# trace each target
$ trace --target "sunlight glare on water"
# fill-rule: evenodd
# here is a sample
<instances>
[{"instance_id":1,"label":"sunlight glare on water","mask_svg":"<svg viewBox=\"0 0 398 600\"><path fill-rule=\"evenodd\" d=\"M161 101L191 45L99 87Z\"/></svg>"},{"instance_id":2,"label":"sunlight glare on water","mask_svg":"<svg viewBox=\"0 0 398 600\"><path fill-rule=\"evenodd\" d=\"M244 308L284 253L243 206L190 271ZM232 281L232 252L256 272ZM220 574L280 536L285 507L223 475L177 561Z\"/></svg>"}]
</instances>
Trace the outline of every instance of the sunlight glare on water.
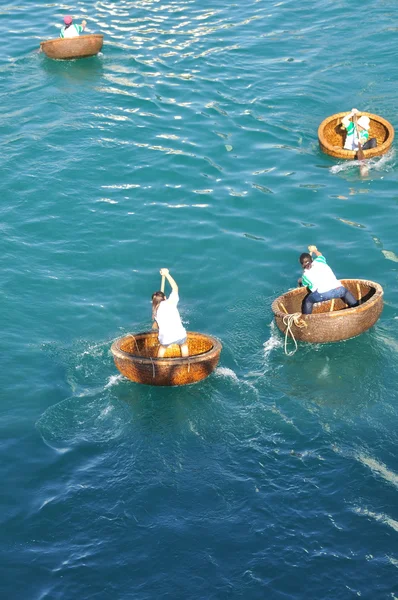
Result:
<instances>
[{"instance_id":1,"label":"sunlight glare on water","mask_svg":"<svg viewBox=\"0 0 398 600\"><path fill-rule=\"evenodd\" d=\"M317 126L326 116L355 107L384 116L396 127L395 3L306 2L253 0L243 3L144 0L61 5L23 0L2 5L0 63L2 204L0 208L3 335L2 339L1 404L3 597L9 600L69 600L73 598L276 599L396 598L397 594L397 374L398 362L397 201L397 163L395 150L369 161L369 177L361 179L357 166L320 153ZM273 299L294 286L300 274L298 257L312 243L319 247L339 277L371 279L383 285L385 306L378 324L361 336L338 344L300 345L295 355L287 357L270 308ZM180 286L180 313L187 329L215 335L224 343L220 363L212 375L196 385L173 388L142 386L129 382L116 370L109 347L118 336L151 328L151 294L160 286L159 268L168 267ZM103 33L104 45L100 55L79 61L54 61L37 52L40 41L58 36L64 14L88 21L88 33Z\"/></svg>"}]
</instances>

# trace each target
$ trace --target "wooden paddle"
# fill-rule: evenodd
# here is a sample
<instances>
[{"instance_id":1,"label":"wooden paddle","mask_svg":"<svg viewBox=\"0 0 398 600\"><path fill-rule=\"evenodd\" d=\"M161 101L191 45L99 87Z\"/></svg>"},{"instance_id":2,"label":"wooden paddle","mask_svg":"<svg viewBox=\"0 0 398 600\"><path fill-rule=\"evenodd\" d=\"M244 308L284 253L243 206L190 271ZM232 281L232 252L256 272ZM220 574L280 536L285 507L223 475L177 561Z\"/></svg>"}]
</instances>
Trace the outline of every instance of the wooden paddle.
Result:
<instances>
[{"instance_id":1,"label":"wooden paddle","mask_svg":"<svg viewBox=\"0 0 398 600\"><path fill-rule=\"evenodd\" d=\"M353 116L353 120L356 131L357 132L358 140L357 160L361 162L360 163L359 167L361 176L366 176L370 173L369 172L368 168L364 162L365 158L363 151L362 146L359 140L359 135L357 119L357 115L355 113Z\"/></svg>"}]
</instances>

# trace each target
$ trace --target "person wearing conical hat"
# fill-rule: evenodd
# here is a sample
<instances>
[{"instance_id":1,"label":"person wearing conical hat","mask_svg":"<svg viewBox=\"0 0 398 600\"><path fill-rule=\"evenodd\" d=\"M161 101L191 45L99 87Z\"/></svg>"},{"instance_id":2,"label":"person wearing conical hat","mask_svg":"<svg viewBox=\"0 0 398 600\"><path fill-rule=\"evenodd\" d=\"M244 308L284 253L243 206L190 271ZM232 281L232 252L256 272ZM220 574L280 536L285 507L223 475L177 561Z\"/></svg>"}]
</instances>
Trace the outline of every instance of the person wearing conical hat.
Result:
<instances>
[{"instance_id":1,"label":"person wearing conical hat","mask_svg":"<svg viewBox=\"0 0 398 600\"><path fill-rule=\"evenodd\" d=\"M370 120L368 116L363 115L357 119L357 127L352 119L352 118L360 112L354 107L350 113L345 116L342 120L342 125L346 130L346 137L344 147L347 150L358 150L358 140L361 145L363 150L374 148L377 146L377 138L369 138Z\"/></svg>"},{"instance_id":2,"label":"person wearing conical hat","mask_svg":"<svg viewBox=\"0 0 398 600\"><path fill-rule=\"evenodd\" d=\"M82 25L77 25L73 23L73 17L69 15L64 17L64 26L61 28L60 35L61 38L72 38L78 36L85 30L87 23L84 19L81 24Z\"/></svg>"}]
</instances>

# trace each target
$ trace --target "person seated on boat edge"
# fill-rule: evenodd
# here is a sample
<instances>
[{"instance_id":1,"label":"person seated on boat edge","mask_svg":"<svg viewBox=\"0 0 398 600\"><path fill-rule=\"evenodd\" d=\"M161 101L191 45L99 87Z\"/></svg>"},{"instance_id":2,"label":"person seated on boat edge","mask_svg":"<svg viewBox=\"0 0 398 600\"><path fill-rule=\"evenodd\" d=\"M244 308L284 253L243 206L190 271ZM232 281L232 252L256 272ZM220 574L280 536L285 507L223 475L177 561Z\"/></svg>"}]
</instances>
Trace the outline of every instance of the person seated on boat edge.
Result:
<instances>
[{"instance_id":1,"label":"person seated on boat edge","mask_svg":"<svg viewBox=\"0 0 398 600\"><path fill-rule=\"evenodd\" d=\"M325 257L318 250L314 245L308 247L309 253L301 253L299 260L304 270L302 277L298 280L299 286L303 285L309 289L310 293L304 298L302 306L302 314L311 314L312 312L314 303L327 301L334 298L342 298L349 307L357 306L357 301L348 289L347 290L335 276L331 268L327 265ZM312 253L317 256L313 261Z\"/></svg>"},{"instance_id":2,"label":"person seated on boat edge","mask_svg":"<svg viewBox=\"0 0 398 600\"><path fill-rule=\"evenodd\" d=\"M70 38L77 37L85 30L87 23L84 19L81 24L82 25L77 25L73 23L73 17L69 15L64 17L64 23L65 25L61 28L60 35L61 38Z\"/></svg>"},{"instance_id":3,"label":"person seated on boat edge","mask_svg":"<svg viewBox=\"0 0 398 600\"><path fill-rule=\"evenodd\" d=\"M377 138L369 138L370 119L365 114L358 118L357 123L357 129L352 119L351 118L360 112L354 107L350 113L345 116L342 120L342 125L346 130L346 137L344 147L347 150L358 150L358 140L361 145L363 150L374 148L377 146Z\"/></svg>"},{"instance_id":4,"label":"person seated on boat edge","mask_svg":"<svg viewBox=\"0 0 398 600\"><path fill-rule=\"evenodd\" d=\"M162 268L160 271L161 276L165 276L170 284L172 291L168 299L163 292L159 291L152 294L152 310L153 328L158 330L159 347L157 357L162 358L166 351L167 347L173 344L179 344L182 356L186 358L189 354L186 331L182 324L180 315L177 306L179 300L178 289L178 285L170 274L168 269Z\"/></svg>"}]
</instances>

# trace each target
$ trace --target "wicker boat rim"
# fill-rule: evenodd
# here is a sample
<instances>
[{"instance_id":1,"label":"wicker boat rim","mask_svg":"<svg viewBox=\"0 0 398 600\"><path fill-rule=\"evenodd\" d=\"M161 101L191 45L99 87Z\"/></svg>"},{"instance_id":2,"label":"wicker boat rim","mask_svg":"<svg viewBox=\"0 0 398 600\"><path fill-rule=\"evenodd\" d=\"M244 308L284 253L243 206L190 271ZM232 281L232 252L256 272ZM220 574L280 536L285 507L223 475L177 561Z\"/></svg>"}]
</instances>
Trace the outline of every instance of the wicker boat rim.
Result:
<instances>
[{"instance_id":1,"label":"wicker boat rim","mask_svg":"<svg viewBox=\"0 0 398 600\"><path fill-rule=\"evenodd\" d=\"M361 282L363 284L375 289L375 292L369 300L358 306L330 312L318 313L305 315L306 319L316 322L318 320L324 320L325 318L332 319L343 315L347 316L368 310L372 306L380 300L384 293L382 286L376 282L370 280L358 279L340 279L343 285L347 282L357 283ZM283 300L286 296L291 295L304 289L299 287L286 292L274 300L271 307L275 316L281 317L285 317L286 313L281 310L277 307L278 303Z\"/></svg>"},{"instance_id":2,"label":"wicker boat rim","mask_svg":"<svg viewBox=\"0 0 398 600\"><path fill-rule=\"evenodd\" d=\"M186 364L187 360L192 364L192 363L205 361L210 355L221 352L222 346L221 341L214 337L209 335L197 332L187 332L188 338L198 336L211 341L212 345L210 349L203 353L186 357L173 357L155 358L142 356L124 351L120 347L120 343L128 337L143 337L153 335L157 335L158 332L150 331L133 334L127 334L127 335L117 339L112 343L111 350L113 356L122 360L128 360L136 362L140 364L154 365L167 365Z\"/></svg>"},{"instance_id":3,"label":"wicker boat rim","mask_svg":"<svg viewBox=\"0 0 398 600\"><path fill-rule=\"evenodd\" d=\"M69 43L74 41L75 40L84 40L96 38L98 39L99 38L103 39L103 34L85 34L82 36L78 36L71 38L54 38L42 41L40 43L41 46L48 43L54 44L55 43L60 43L67 42Z\"/></svg>"},{"instance_id":4,"label":"wicker boat rim","mask_svg":"<svg viewBox=\"0 0 398 600\"><path fill-rule=\"evenodd\" d=\"M388 132L387 138L381 145L377 147L378 154L383 154L385 149L390 147L394 138L394 128L390 122L378 115L368 112L362 111L358 114L368 116L371 120L379 122L385 127ZM351 112L349 110L344 112L336 113L324 119L320 124L318 128L318 138L322 145L332 151L335 150L335 146L331 144L324 134L324 131L327 125L332 121L341 119ZM344 153L345 157L350 156L354 159L356 157L357 151L346 150L342 148L340 150ZM368 151L364 149L365 156Z\"/></svg>"}]
</instances>

